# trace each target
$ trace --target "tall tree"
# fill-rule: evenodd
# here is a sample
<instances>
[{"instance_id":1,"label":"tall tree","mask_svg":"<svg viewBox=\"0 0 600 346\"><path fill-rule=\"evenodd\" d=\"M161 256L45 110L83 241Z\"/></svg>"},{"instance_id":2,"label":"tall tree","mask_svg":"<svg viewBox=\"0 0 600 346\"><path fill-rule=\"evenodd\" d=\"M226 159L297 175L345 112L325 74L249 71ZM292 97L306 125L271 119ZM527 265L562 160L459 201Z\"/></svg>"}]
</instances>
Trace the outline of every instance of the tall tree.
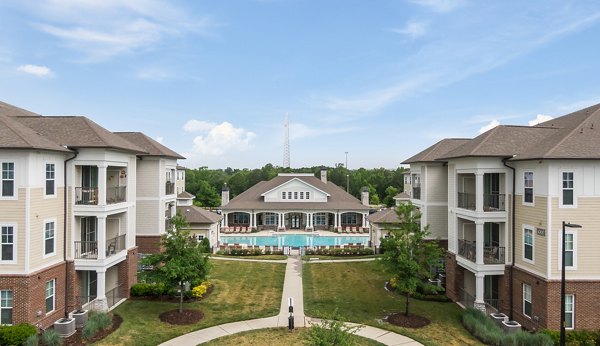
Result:
<instances>
[{"instance_id":1,"label":"tall tree","mask_svg":"<svg viewBox=\"0 0 600 346\"><path fill-rule=\"evenodd\" d=\"M180 290L180 297L179 312L183 311L183 296L185 283L195 281L204 280L211 268L208 256L201 244L194 239L186 228L189 226L181 214L178 214L171 218L172 228L167 230L165 235L161 237L161 244L164 251L160 253L150 255L142 260L142 265L152 266L153 269L146 274L148 279L158 282L163 283L169 287L179 286Z\"/></svg>"},{"instance_id":2,"label":"tall tree","mask_svg":"<svg viewBox=\"0 0 600 346\"><path fill-rule=\"evenodd\" d=\"M421 215L412 203L408 203L397 206L396 211L400 222L392 225L389 229L391 236L382 240L381 246L384 252L383 263L396 281L398 290L406 295L405 313L408 317L409 311L409 298L416 292L417 288L422 281L432 277L431 269L436 266L443 253L436 242L426 239L429 235L428 226L420 227L420 221Z\"/></svg>"}]
</instances>

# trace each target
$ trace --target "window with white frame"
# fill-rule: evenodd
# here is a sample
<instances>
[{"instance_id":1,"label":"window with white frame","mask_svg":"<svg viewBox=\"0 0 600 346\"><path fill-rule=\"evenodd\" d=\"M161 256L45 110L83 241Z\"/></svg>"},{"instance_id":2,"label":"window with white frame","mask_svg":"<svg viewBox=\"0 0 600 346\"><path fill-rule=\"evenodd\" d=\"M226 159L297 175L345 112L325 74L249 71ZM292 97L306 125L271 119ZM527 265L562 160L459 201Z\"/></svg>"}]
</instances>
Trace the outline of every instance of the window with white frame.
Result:
<instances>
[{"instance_id":1,"label":"window with white frame","mask_svg":"<svg viewBox=\"0 0 600 346\"><path fill-rule=\"evenodd\" d=\"M566 295L565 296L565 328L568 329L573 329L574 327L574 310L575 306L574 301L574 295L572 294L568 294Z\"/></svg>"},{"instance_id":2,"label":"window with white frame","mask_svg":"<svg viewBox=\"0 0 600 346\"><path fill-rule=\"evenodd\" d=\"M45 181L45 193L47 196L51 195L55 195L55 164L46 164Z\"/></svg>"},{"instance_id":3,"label":"window with white frame","mask_svg":"<svg viewBox=\"0 0 600 346\"><path fill-rule=\"evenodd\" d=\"M2 162L2 172L1 177L2 181L1 188L1 196L5 197L9 197L14 196L14 162Z\"/></svg>"},{"instance_id":4,"label":"window with white frame","mask_svg":"<svg viewBox=\"0 0 600 346\"><path fill-rule=\"evenodd\" d=\"M292 199L292 192L288 192L288 199Z\"/></svg>"},{"instance_id":5,"label":"window with white frame","mask_svg":"<svg viewBox=\"0 0 600 346\"><path fill-rule=\"evenodd\" d=\"M523 199L523 203L529 204L533 204L534 202L534 180L533 172L529 171L528 172L524 172L524 184Z\"/></svg>"},{"instance_id":6,"label":"window with white frame","mask_svg":"<svg viewBox=\"0 0 600 346\"><path fill-rule=\"evenodd\" d=\"M282 192L282 199L286 199L286 192L284 192L286 191Z\"/></svg>"},{"instance_id":7,"label":"window with white frame","mask_svg":"<svg viewBox=\"0 0 600 346\"><path fill-rule=\"evenodd\" d=\"M532 317L532 303L531 286L527 284L523 283L523 314L528 317Z\"/></svg>"},{"instance_id":8,"label":"window with white frame","mask_svg":"<svg viewBox=\"0 0 600 346\"><path fill-rule=\"evenodd\" d=\"M565 251L565 266L568 267L574 267L575 265L575 237L574 233L567 233L566 232L564 241Z\"/></svg>"},{"instance_id":9,"label":"window with white frame","mask_svg":"<svg viewBox=\"0 0 600 346\"><path fill-rule=\"evenodd\" d=\"M574 172L562 172L562 205L569 206L574 205Z\"/></svg>"},{"instance_id":10,"label":"window with white frame","mask_svg":"<svg viewBox=\"0 0 600 346\"><path fill-rule=\"evenodd\" d=\"M249 224L249 214L245 213L234 213L233 218L233 223L236 224Z\"/></svg>"},{"instance_id":11,"label":"window with white frame","mask_svg":"<svg viewBox=\"0 0 600 346\"><path fill-rule=\"evenodd\" d=\"M357 221L356 214L357 213L344 213L343 215L342 213L341 222L343 224L347 224L352 225L356 224L356 219Z\"/></svg>"},{"instance_id":12,"label":"window with white frame","mask_svg":"<svg viewBox=\"0 0 600 346\"><path fill-rule=\"evenodd\" d=\"M326 225L326 213L317 213L315 214L314 215L314 222L315 226L322 226Z\"/></svg>"},{"instance_id":13,"label":"window with white frame","mask_svg":"<svg viewBox=\"0 0 600 346\"><path fill-rule=\"evenodd\" d=\"M55 307L55 279L53 279L46 282L45 291L45 301L46 313L48 313L54 311Z\"/></svg>"},{"instance_id":14,"label":"window with white frame","mask_svg":"<svg viewBox=\"0 0 600 346\"><path fill-rule=\"evenodd\" d=\"M300 194L299 195L300 199L304 199L304 192L302 191L298 193Z\"/></svg>"},{"instance_id":15,"label":"window with white frame","mask_svg":"<svg viewBox=\"0 0 600 346\"><path fill-rule=\"evenodd\" d=\"M0 260L5 261L12 261L15 259L14 248L15 247L14 240L14 226L2 226L0 232Z\"/></svg>"},{"instance_id":16,"label":"window with white frame","mask_svg":"<svg viewBox=\"0 0 600 346\"><path fill-rule=\"evenodd\" d=\"M13 300L13 294L11 290L0 290L0 325L12 325Z\"/></svg>"},{"instance_id":17,"label":"window with white frame","mask_svg":"<svg viewBox=\"0 0 600 346\"><path fill-rule=\"evenodd\" d=\"M533 262L534 260L534 242L533 229L527 228L528 227L524 228L523 241L523 258L526 260Z\"/></svg>"},{"instance_id":18,"label":"window with white frame","mask_svg":"<svg viewBox=\"0 0 600 346\"><path fill-rule=\"evenodd\" d=\"M55 222L45 222L44 231L44 255L49 255L55 253Z\"/></svg>"},{"instance_id":19,"label":"window with white frame","mask_svg":"<svg viewBox=\"0 0 600 346\"><path fill-rule=\"evenodd\" d=\"M298 198L298 192L294 192L294 199L297 200Z\"/></svg>"},{"instance_id":20,"label":"window with white frame","mask_svg":"<svg viewBox=\"0 0 600 346\"><path fill-rule=\"evenodd\" d=\"M274 213L265 213L265 225L277 225L278 222L277 217L278 215Z\"/></svg>"},{"instance_id":21,"label":"window with white frame","mask_svg":"<svg viewBox=\"0 0 600 346\"><path fill-rule=\"evenodd\" d=\"M310 193L308 190L305 194L305 196L307 200L310 199Z\"/></svg>"}]
</instances>

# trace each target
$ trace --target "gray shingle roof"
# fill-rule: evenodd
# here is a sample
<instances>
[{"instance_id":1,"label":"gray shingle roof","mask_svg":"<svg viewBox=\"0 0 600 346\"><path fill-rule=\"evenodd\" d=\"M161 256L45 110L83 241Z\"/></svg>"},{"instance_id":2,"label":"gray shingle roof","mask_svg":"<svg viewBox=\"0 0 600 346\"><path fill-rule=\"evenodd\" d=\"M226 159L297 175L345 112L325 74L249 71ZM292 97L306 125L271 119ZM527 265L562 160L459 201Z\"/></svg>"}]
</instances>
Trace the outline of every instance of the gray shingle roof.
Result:
<instances>
[{"instance_id":1,"label":"gray shingle roof","mask_svg":"<svg viewBox=\"0 0 600 346\"><path fill-rule=\"evenodd\" d=\"M71 152L71 151L54 142L43 136L19 122L13 117L0 114L0 148L21 149L30 149L47 150L65 152ZM0 113L2 113L2 109L0 109Z\"/></svg>"},{"instance_id":2,"label":"gray shingle roof","mask_svg":"<svg viewBox=\"0 0 600 346\"><path fill-rule=\"evenodd\" d=\"M191 225L197 223L206 223L210 224L220 222L223 218L223 216L196 206L178 206L177 211L186 218L186 221Z\"/></svg>"},{"instance_id":3,"label":"gray shingle roof","mask_svg":"<svg viewBox=\"0 0 600 346\"><path fill-rule=\"evenodd\" d=\"M15 106L5 103L0 101L0 114L13 117L26 116L41 116L41 115L31 112Z\"/></svg>"},{"instance_id":4,"label":"gray shingle roof","mask_svg":"<svg viewBox=\"0 0 600 346\"><path fill-rule=\"evenodd\" d=\"M165 146L141 132L115 132L115 134L123 138L141 148L147 153L145 154L140 154L140 156L164 156L179 159L186 159L182 156Z\"/></svg>"},{"instance_id":5,"label":"gray shingle roof","mask_svg":"<svg viewBox=\"0 0 600 346\"><path fill-rule=\"evenodd\" d=\"M402 192L393 197L395 199L410 199L410 195L404 192Z\"/></svg>"},{"instance_id":6,"label":"gray shingle roof","mask_svg":"<svg viewBox=\"0 0 600 346\"><path fill-rule=\"evenodd\" d=\"M372 223L396 223L400 222L400 220L397 215L395 209L391 208L387 208L372 214L371 214L366 218Z\"/></svg>"},{"instance_id":7,"label":"gray shingle roof","mask_svg":"<svg viewBox=\"0 0 600 346\"><path fill-rule=\"evenodd\" d=\"M195 196L186 191L184 191L177 195L178 200L179 199L193 199Z\"/></svg>"},{"instance_id":8,"label":"gray shingle roof","mask_svg":"<svg viewBox=\"0 0 600 346\"><path fill-rule=\"evenodd\" d=\"M407 164L419 162L436 162L447 153L464 144L470 141L470 139L458 138L449 138L442 140L422 151L401 163L403 164Z\"/></svg>"},{"instance_id":9,"label":"gray shingle roof","mask_svg":"<svg viewBox=\"0 0 600 346\"><path fill-rule=\"evenodd\" d=\"M278 176L268 181L262 181L230 200L228 204L222 207L223 210L250 210L254 209L265 210L284 210L288 209L303 210L335 210L339 209L348 210L368 210L369 206L364 206L359 200L331 182L324 183L319 179L313 176L296 176L291 175L287 176ZM328 202L271 202L265 203L261 194L287 182L296 178L301 180L308 184L329 194Z\"/></svg>"}]
</instances>

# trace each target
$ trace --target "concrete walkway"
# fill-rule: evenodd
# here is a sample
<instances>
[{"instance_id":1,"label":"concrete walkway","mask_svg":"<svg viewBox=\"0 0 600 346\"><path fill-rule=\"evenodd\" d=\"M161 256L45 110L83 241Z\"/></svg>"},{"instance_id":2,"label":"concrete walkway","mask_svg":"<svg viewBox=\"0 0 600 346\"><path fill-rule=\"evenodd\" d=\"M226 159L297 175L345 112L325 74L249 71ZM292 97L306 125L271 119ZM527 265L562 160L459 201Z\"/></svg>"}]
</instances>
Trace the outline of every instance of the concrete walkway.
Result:
<instances>
[{"instance_id":1,"label":"concrete walkway","mask_svg":"<svg viewBox=\"0 0 600 346\"><path fill-rule=\"evenodd\" d=\"M211 327L192 332L167 341L159 346L195 346L221 337L251 330L282 327L288 328L289 309L288 304L289 298L293 298L295 328L306 327L321 321L317 319L304 316L302 276L302 261L299 256L289 256L287 262L285 276L279 315L270 317L229 323ZM355 335L372 339L386 345L417 346L421 344L405 336L389 331L370 326L362 325ZM216 259L261 262L278 263L283 261L240 259L212 257ZM353 323L345 323L349 326L360 326ZM371 259L346 261L363 261ZM327 262L337 262L327 260Z\"/></svg>"}]
</instances>

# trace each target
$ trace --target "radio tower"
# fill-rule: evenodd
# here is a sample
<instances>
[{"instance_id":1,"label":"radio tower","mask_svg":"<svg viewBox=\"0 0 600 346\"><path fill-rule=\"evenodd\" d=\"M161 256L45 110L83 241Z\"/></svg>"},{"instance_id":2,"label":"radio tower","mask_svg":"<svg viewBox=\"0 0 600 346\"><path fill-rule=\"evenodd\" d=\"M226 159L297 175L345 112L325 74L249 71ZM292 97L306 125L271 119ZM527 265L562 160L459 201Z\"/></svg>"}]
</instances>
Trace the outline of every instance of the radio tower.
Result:
<instances>
[{"instance_id":1,"label":"radio tower","mask_svg":"<svg viewBox=\"0 0 600 346\"><path fill-rule=\"evenodd\" d=\"M286 115L284 127L284 148L283 167L285 168L289 168L290 166L290 157L289 136L289 124L288 113L286 113Z\"/></svg>"}]
</instances>

